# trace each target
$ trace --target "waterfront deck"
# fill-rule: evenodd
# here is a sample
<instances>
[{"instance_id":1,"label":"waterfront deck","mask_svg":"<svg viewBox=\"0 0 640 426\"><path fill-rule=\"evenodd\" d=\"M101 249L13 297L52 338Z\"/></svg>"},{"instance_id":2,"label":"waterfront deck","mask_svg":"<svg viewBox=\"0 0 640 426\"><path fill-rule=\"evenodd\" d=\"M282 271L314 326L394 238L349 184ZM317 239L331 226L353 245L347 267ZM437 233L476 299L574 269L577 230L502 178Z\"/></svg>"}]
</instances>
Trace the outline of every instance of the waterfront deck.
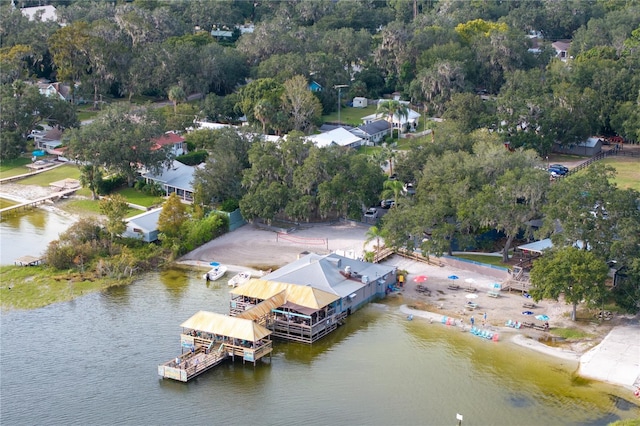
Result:
<instances>
[{"instance_id":1,"label":"waterfront deck","mask_svg":"<svg viewBox=\"0 0 640 426\"><path fill-rule=\"evenodd\" d=\"M240 356L243 362L255 362L272 353L272 342L268 337L272 332L248 319L236 318L204 311L200 311L181 325L184 330L180 337L183 354L158 366L158 374L164 378L186 382L214 367L229 358L233 360Z\"/></svg>"}]
</instances>

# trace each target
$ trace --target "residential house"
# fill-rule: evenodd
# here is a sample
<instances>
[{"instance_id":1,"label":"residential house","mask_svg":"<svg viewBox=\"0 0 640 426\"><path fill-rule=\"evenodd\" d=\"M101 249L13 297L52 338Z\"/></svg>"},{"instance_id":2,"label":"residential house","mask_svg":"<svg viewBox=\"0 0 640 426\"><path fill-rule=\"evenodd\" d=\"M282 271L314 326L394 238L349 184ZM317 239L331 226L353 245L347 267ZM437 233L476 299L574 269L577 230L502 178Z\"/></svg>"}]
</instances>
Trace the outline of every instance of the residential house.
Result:
<instances>
[{"instance_id":1,"label":"residential house","mask_svg":"<svg viewBox=\"0 0 640 426\"><path fill-rule=\"evenodd\" d=\"M319 83L315 81L311 81L309 84L309 90L313 92L319 92L323 90L323 88Z\"/></svg>"},{"instance_id":2,"label":"residential house","mask_svg":"<svg viewBox=\"0 0 640 426\"><path fill-rule=\"evenodd\" d=\"M406 129L409 131L415 131L418 127L420 117L420 113L415 111L410 108L407 108L407 116L398 117L398 114L394 114L390 121L393 129ZM386 120L389 124L389 117L382 113L376 113L362 117L363 124L367 124L379 120ZM403 104L408 106L410 102L404 101L399 101ZM385 100L379 100L378 103L382 102Z\"/></svg>"},{"instance_id":3,"label":"residential house","mask_svg":"<svg viewBox=\"0 0 640 426\"><path fill-rule=\"evenodd\" d=\"M140 239L146 242L155 242L158 238L158 221L162 208L157 208L132 217L126 220L126 229L122 236L126 237Z\"/></svg>"},{"instance_id":4,"label":"residential house","mask_svg":"<svg viewBox=\"0 0 640 426\"><path fill-rule=\"evenodd\" d=\"M155 182L161 185L167 197L172 193L176 193L183 201L193 201L194 188L193 187L194 175L196 167L186 165L174 160L170 167L163 169L161 173L157 174L150 172L143 173L142 176L147 183Z\"/></svg>"},{"instance_id":5,"label":"residential house","mask_svg":"<svg viewBox=\"0 0 640 426\"><path fill-rule=\"evenodd\" d=\"M176 157L187 153L186 145L184 137L174 132L166 132L165 134L157 138L153 139L155 146L151 149L158 149L166 147L169 147L170 152Z\"/></svg>"},{"instance_id":6,"label":"residential house","mask_svg":"<svg viewBox=\"0 0 640 426\"><path fill-rule=\"evenodd\" d=\"M40 6L21 8L20 10L23 16L27 17L30 21L34 21L38 19L43 22L50 21L57 22L58 20L57 11L55 7L51 5L44 6Z\"/></svg>"},{"instance_id":7,"label":"residential house","mask_svg":"<svg viewBox=\"0 0 640 426\"><path fill-rule=\"evenodd\" d=\"M353 148L361 146L363 141L360 137L341 127L338 127L334 129L323 133L307 136L306 139L314 143L317 147L321 148L333 145L344 147L349 147Z\"/></svg>"},{"instance_id":8,"label":"residential house","mask_svg":"<svg viewBox=\"0 0 640 426\"><path fill-rule=\"evenodd\" d=\"M390 127L388 122L384 120L376 120L359 126L356 128L351 130L352 133L359 137L363 139L364 143L362 144L370 145L374 145L380 143L390 132Z\"/></svg>"},{"instance_id":9,"label":"residential house","mask_svg":"<svg viewBox=\"0 0 640 426\"><path fill-rule=\"evenodd\" d=\"M38 82L39 93L48 97L55 97L59 99L64 101L71 102L72 100L71 90L69 86L58 82Z\"/></svg>"},{"instance_id":10,"label":"residential house","mask_svg":"<svg viewBox=\"0 0 640 426\"><path fill-rule=\"evenodd\" d=\"M54 150L62 145L61 139L62 135L62 130L58 127L57 127L47 129L44 133L32 133L34 142L34 148L38 149L43 150L50 154L57 154Z\"/></svg>"},{"instance_id":11,"label":"residential house","mask_svg":"<svg viewBox=\"0 0 640 426\"><path fill-rule=\"evenodd\" d=\"M561 61L566 62L570 58L568 54L571 44L571 40L559 40L552 43L552 47L556 50L556 55Z\"/></svg>"}]
</instances>

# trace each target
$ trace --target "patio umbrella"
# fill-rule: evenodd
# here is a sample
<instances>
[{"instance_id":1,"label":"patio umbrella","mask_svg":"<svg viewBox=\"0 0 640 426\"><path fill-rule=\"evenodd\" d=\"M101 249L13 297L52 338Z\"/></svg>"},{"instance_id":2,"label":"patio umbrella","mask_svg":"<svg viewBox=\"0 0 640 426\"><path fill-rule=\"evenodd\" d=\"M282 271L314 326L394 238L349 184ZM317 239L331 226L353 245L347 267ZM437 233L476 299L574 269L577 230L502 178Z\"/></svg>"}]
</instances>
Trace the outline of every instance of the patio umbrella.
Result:
<instances>
[{"instance_id":1,"label":"patio umbrella","mask_svg":"<svg viewBox=\"0 0 640 426\"><path fill-rule=\"evenodd\" d=\"M423 275L419 275L414 278L413 281L419 283L425 282L427 280L427 276Z\"/></svg>"},{"instance_id":2,"label":"patio umbrella","mask_svg":"<svg viewBox=\"0 0 640 426\"><path fill-rule=\"evenodd\" d=\"M532 315L535 314L531 311L523 311L522 314L525 315Z\"/></svg>"},{"instance_id":3,"label":"patio umbrella","mask_svg":"<svg viewBox=\"0 0 640 426\"><path fill-rule=\"evenodd\" d=\"M475 279L471 278L467 278L466 280L465 278L465 282L469 284L474 284L476 282Z\"/></svg>"},{"instance_id":4,"label":"patio umbrella","mask_svg":"<svg viewBox=\"0 0 640 426\"><path fill-rule=\"evenodd\" d=\"M474 299L478 297L478 295L476 294L467 294L465 297L469 299Z\"/></svg>"},{"instance_id":5,"label":"patio umbrella","mask_svg":"<svg viewBox=\"0 0 640 426\"><path fill-rule=\"evenodd\" d=\"M459 277L455 275L450 275L449 277L448 275L448 279L455 280L459 279Z\"/></svg>"},{"instance_id":6,"label":"patio umbrella","mask_svg":"<svg viewBox=\"0 0 640 426\"><path fill-rule=\"evenodd\" d=\"M541 315L537 315L535 318L542 321L548 321L549 319L550 318L546 315L540 314Z\"/></svg>"}]
</instances>

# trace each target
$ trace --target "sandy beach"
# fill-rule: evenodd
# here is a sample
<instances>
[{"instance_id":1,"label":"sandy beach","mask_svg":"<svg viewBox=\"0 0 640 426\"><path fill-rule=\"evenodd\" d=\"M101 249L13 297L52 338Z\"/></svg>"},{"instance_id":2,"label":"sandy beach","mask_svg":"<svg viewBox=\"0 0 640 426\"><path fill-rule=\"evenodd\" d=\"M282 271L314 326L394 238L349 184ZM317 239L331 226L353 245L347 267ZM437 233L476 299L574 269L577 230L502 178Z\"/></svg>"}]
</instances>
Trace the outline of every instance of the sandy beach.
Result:
<instances>
[{"instance_id":1,"label":"sandy beach","mask_svg":"<svg viewBox=\"0 0 640 426\"><path fill-rule=\"evenodd\" d=\"M574 322L570 320L571 306L561 301L538 301L533 309L523 308L523 303L533 301L524 297L519 291L501 291L499 298L491 297L488 293L496 282L501 283L494 276L447 265L437 266L395 255L382 262L407 272L407 280L400 293L404 303L400 309L402 315L413 315L417 319L438 322L445 316L455 318L457 326L469 328L472 315L476 326L481 328L486 313L484 328L503 334L505 342L519 345L558 358L578 362L580 375L632 389L640 383L640 327L637 316L616 316L610 321ZM296 230L289 236L278 236L273 232L246 225L204 245L182 257L180 261L206 270L211 261L223 263L233 272L252 268L257 277L263 270L276 269L294 260L304 252L328 253L334 251L361 256L368 225L340 222L332 225L323 224ZM546 315L551 328L579 328L590 336L576 341L559 342L549 333L529 328L514 329L505 325L508 320L544 323L534 318L538 315ZM478 305L473 311L464 308L469 300ZM460 285L461 289L453 290L448 287L452 284ZM523 315L523 311L532 311L534 315ZM476 288L475 292L464 291L469 287ZM553 346L543 343L555 339ZM420 283L414 281L418 276L423 276ZM420 285L429 291L418 291ZM449 279L453 275L458 276L457 280Z\"/></svg>"}]
</instances>

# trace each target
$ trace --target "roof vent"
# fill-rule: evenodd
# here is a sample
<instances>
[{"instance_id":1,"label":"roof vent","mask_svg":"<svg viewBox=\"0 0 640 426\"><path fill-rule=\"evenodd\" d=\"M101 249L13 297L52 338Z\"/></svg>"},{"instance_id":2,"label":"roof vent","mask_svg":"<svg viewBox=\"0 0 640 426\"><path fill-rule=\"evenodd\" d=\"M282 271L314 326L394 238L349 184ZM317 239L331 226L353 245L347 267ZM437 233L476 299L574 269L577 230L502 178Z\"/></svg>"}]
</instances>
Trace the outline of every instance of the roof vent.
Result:
<instances>
[{"instance_id":1,"label":"roof vent","mask_svg":"<svg viewBox=\"0 0 640 426\"><path fill-rule=\"evenodd\" d=\"M369 277L365 275L363 275L361 279L362 281L362 283L367 284L369 281Z\"/></svg>"}]
</instances>

